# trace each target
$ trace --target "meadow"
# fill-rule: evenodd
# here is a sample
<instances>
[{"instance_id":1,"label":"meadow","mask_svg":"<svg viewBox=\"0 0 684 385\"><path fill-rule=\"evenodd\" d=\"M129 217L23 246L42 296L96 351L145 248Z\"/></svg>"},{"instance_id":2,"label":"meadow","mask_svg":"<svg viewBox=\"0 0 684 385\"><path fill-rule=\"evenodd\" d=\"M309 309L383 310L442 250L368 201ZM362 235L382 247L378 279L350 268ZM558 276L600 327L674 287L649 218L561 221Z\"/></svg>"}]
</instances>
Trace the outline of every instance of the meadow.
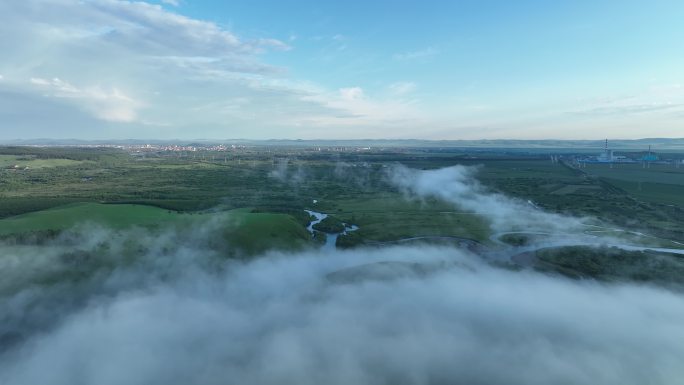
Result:
<instances>
[{"instance_id":1,"label":"meadow","mask_svg":"<svg viewBox=\"0 0 684 385\"><path fill-rule=\"evenodd\" d=\"M674 205L684 208L684 166L677 167L667 164L650 164L647 169L641 164L616 164L612 167L605 165L593 165L582 169L591 175L602 178L631 195L647 202Z\"/></svg>"},{"instance_id":2,"label":"meadow","mask_svg":"<svg viewBox=\"0 0 684 385\"><path fill-rule=\"evenodd\" d=\"M563 162L550 162L547 153L511 153L501 150L469 152L462 150L431 152L425 149L397 149L362 152L352 151L325 152L308 149L278 148L246 148L223 152L204 151L195 153L151 152L142 155L115 149L45 148L0 148L0 158L7 166L0 169L0 234L9 235L23 232L68 229L84 221L98 222L115 229L135 225L147 227L174 225L221 213L241 218L243 225L225 236L251 252L280 247L290 248L309 245L313 242L305 229L309 219L304 208L329 214L335 219L361 227L347 239L351 245L385 243L415 237L453 237L488 244L491 231L486 219L436 199L410 200L388 182L388 172L396 163L419 169L434 169L458 164L477 168L476 177L485 189L530 202L548 211L581 217L593 217L618 227L642 231L669 239L684 240L684 193L684 170L656 167L640 169L590 167L579 170Z\"/></svg>"}]
</instances>

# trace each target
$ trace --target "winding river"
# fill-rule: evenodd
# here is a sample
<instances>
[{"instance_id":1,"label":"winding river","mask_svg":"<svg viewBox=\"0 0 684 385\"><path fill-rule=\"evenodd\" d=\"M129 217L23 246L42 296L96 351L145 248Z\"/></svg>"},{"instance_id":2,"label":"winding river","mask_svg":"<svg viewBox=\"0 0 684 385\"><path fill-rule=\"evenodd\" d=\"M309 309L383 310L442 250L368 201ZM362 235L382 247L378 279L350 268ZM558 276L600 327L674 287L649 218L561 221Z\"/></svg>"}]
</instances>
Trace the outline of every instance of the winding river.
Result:
<instances>
[{"instance_id":1,"label":"winding river","mask_svg":"<svg viewBox=\"0 0 684 385\"><path fill-rule=\"evenodd\" d=\"M646 234L617 229L604 229L606 230L596 231L586 231L580 235L543 232L527 231L500 232L490 235L490 241L501 246L506 246L505 250L497 251L493 251L488 255L491 257L510 260L517 264L527 266L532 264L533 260L532 254L540 250L560 247L581 246L600 247L598 246L613 247L629 251L650 251L675 254L684 255L684 249L637 245L618 242L618 239L610 237L602 237L590 233L616 231L627 232L646 237L657 238ZM542 241L538 241L531 245L519 246L512 246L500 240L504 235L538 235L549 237ZM660 238L659 239L670 241L676 244L681 244L678 242Z\"/></svg>"},{"instance_id":2,"label":"winding river","mask_svg":"<svg viewBox=\"0 0 684 385\"><path fill-rule=\"evenodd\" d=\"M336 243L337 239L340 235L344 235L350 232L358 230L358 226L344 223L345 229L344 231L337 233L326 233L326 241L322 248L328 250L334 250L336 247ZM319 223L323 220L328 217L328 214L317 212L310 210L304 210L309 214L315 218L307 227L307 229L313 238L316 231L313 226Z\"/></svg>"},{"instance_id":3,"label":"winding river","mask_svg":"<svg viewBox=\"0 0 684 385\"><path fill-rule=\"evenodd\" d=\"M495 233L490 236L490 241L501 246L506 246L505 250L490 250L485 246L471 239L446 236L421 236L405 238L387 242L373 243L378 246L396 244L418 240L449 240L459 241L463 247L470 249L478 248L490 257L497 259L501 258L524 264L525 259L516 257L548 248L575 246L599 246L616 247L624 250L635 251L652 251L684 255L684 249L674 248L644 246L617 242L616 238L604 238L594 233L621 231L632 233L640 236L656 238L646 234L619 229L615 229L592 225L586 225L600 230L587 230L580 236L572 236L565 234L535 231L516 231ZM549 239L525 246L512 246L501 241L501 237L505 235L518 235L547 236ZM338 237L352 231L358 230L358 226L345 224L345 231L337 233L326 233L326 241L322 249L332 250L336 249L336 242ZM312 227L327 218L329 214L308 210L304 210L315 218L308 224L307 229L313 238L316 230ZM682 243L667 239L677 245Z\"/></svg>"}]
</instances>

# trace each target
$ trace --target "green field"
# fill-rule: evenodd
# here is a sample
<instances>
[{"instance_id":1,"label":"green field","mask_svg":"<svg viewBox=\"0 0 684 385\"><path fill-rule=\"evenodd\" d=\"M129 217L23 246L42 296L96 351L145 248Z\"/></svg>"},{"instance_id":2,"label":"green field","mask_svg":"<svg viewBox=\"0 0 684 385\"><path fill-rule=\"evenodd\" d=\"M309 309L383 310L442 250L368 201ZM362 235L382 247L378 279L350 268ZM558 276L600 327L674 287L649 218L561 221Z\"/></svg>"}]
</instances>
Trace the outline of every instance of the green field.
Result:
<instances>
[{"instance_id":1,"label":"green field","mask_svg":"<svg viewBox=\"0 0 684 385\"><path fill-rule=\"evenodd\" d=\"M84 163L85 161L66 159L44 159L21 156L9 155L0 155L0 167L5 169L10 168L25 169L23 168L35 169L57 167L76 166Z\"/></svg>"},{"instance_id":2,"label":"green field","mask_svg":"<svg viewBox=\"0 0 684 385\"><path fill-rule=\"evenodd\" d=\"M642 164L616 164L612 168L607 165L593 165L582 169L591 175L600 177L633 196L648 202L684 207L684 167L677 168L672 165L651 164L648 168L644 168Z\"/></svg>"},{"instance_id":3,"label":"green field","mask_svg":"<svg viewBox=\"0 0 684 385\"><path fill-rule=\"evenodd\" d=\"M32 234L40 236L49 230L56 232L74 229L79 232L87 232L97 226L108 229L119 230L129 230L140 227L147 231L195 231L203 227L216 233L218 237L227 242L226 247L235 249L246 254L253 254L272 249L290 250L310 246L310 235L301 223L290 215L277 213L255 213L250 209L237 209L223 212L201 213L181 213L150 206L129 204L114 204L80 203L29 213L0 220L0 235L11 240L13 235Z\"/></svg>"},{"instance_id":4,"label":"green field","mask_svg":"<svg viewBox=\"0 0 684 385\"><path fill-rule=\"evenodd\" d=\"M617 180L634 181L639 181L645 183L660 183L684 186L684 167L675 167L674 165L656 164L650 164L647 169L641 164L621 164L617 163L612 166L601 164L590 164L585 168L581 169L590 174Z\"/></svg>"},{"instance_id":5,"label":"green field","mask_svg":"<svg viewBox=\"0 0 684 385\"><path fill-rule=\"evenodd\" d=\"M95 224L116 229L130 227L135 225L146 226L175 223L190 216L184 215L154 207L149 206L125 204L109 205L94 203L81 203L57 207L7 218L0 220L0 234L8 234L32 231L68 229L80 224Z\"/></svg>"},{"instance_id":6,"label":"green field","mask_svg":"<svg viewBox=\"0 0 684 385\"><path fill-rule=\"evenodd\" d=\"M471 213L462 211L450 204L436 200L418 201L407 200L399 194L385 194L384 196L361 199L338 200L335 215L345 221L359 226L358 235L369 241L386 242L405 238L425 236L448 236L466 238L482 242L487 242L489 234L488 224L476 215Z\"/></svg>"}]
</instances>

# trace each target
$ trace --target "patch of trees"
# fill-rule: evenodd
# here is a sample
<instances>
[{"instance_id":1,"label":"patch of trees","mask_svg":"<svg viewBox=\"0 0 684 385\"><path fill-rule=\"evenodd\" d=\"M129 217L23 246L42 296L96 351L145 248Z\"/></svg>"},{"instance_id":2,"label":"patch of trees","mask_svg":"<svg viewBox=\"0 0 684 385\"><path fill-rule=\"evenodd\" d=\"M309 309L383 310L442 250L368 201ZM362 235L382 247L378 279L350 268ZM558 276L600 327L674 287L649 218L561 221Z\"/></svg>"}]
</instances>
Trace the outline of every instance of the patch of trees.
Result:
<instances>
[{"instance_id":1,"label":"patch of trees","mask_svg":"<svg viewBox=\"0 0 684 385\"><path fill-rule=\"evenodd\" d=\"M345 230L345 226L343 222L333 216L329 216L313 226L314 229L325 233L340 233Z\"/></svg>"},{"instance_id":2,"label":"patch of trees","mask_svg":"<svg viewBox=\"0 0 684 385\"><path fill-rule=\"evenodd\" d=\"M684 289L684 255L657 252L648 250L644 251L636 251L626 250L615 247L603 247L571 246L538 250L536 254L537 262L535 266L538 270L555 272L573 278L591 278L603 281L629 281L646 282Z\"/></svg>"},{"instance_id":3,"label":"patch of trees","mask_svg":"<svg viewBox=\"0 0 684 385\"><path fill-rule=\"evenodd\" d=\"M337 238L336 243L336 247L343 249L347 249L356 247L360 246L364 244L363 238L356 232L349 232L346 234L342 234Z\"/></svg>"},{"instance_id":4,"label":"patch of trees","mask_svg":"<svg viewBox=\"0 0 684 385\"><path fill-rule=\"evenodd\" d=\"M98 147L92 148L58 147L36 147L14 146L8 147L0 147L0 154L5 155L10 155L32 157L40 159L67 159L80 161L87 160L91 160L95 161L100 159L105 156L118 156L125 155L124 151L114 148L104 148Z\"/></svg>"}]
</instances>

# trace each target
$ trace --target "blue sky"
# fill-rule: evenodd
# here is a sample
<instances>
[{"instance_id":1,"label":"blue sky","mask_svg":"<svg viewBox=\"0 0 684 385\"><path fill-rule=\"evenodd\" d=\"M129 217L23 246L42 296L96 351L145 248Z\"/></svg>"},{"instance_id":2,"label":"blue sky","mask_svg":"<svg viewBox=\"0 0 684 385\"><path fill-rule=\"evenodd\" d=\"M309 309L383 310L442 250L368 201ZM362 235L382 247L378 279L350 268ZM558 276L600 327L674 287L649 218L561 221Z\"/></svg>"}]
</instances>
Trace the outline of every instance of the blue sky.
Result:
<instances>
[{"instance_id":1,"label":"blue sky","mask_svg":"<svg viewBox=\"0 0 684 385\"><path fill-rule=\"evenodd\" d=\"M597 139L601 138L684 137L684 2L678 1L383 1L219 1L169 0L144 3L113 0L29 0L0 3L0 49L5 53L0 60L0 138L41 137L124 138L421 138L425 139L536 138Z\"/></svg>"}]
</instances>

